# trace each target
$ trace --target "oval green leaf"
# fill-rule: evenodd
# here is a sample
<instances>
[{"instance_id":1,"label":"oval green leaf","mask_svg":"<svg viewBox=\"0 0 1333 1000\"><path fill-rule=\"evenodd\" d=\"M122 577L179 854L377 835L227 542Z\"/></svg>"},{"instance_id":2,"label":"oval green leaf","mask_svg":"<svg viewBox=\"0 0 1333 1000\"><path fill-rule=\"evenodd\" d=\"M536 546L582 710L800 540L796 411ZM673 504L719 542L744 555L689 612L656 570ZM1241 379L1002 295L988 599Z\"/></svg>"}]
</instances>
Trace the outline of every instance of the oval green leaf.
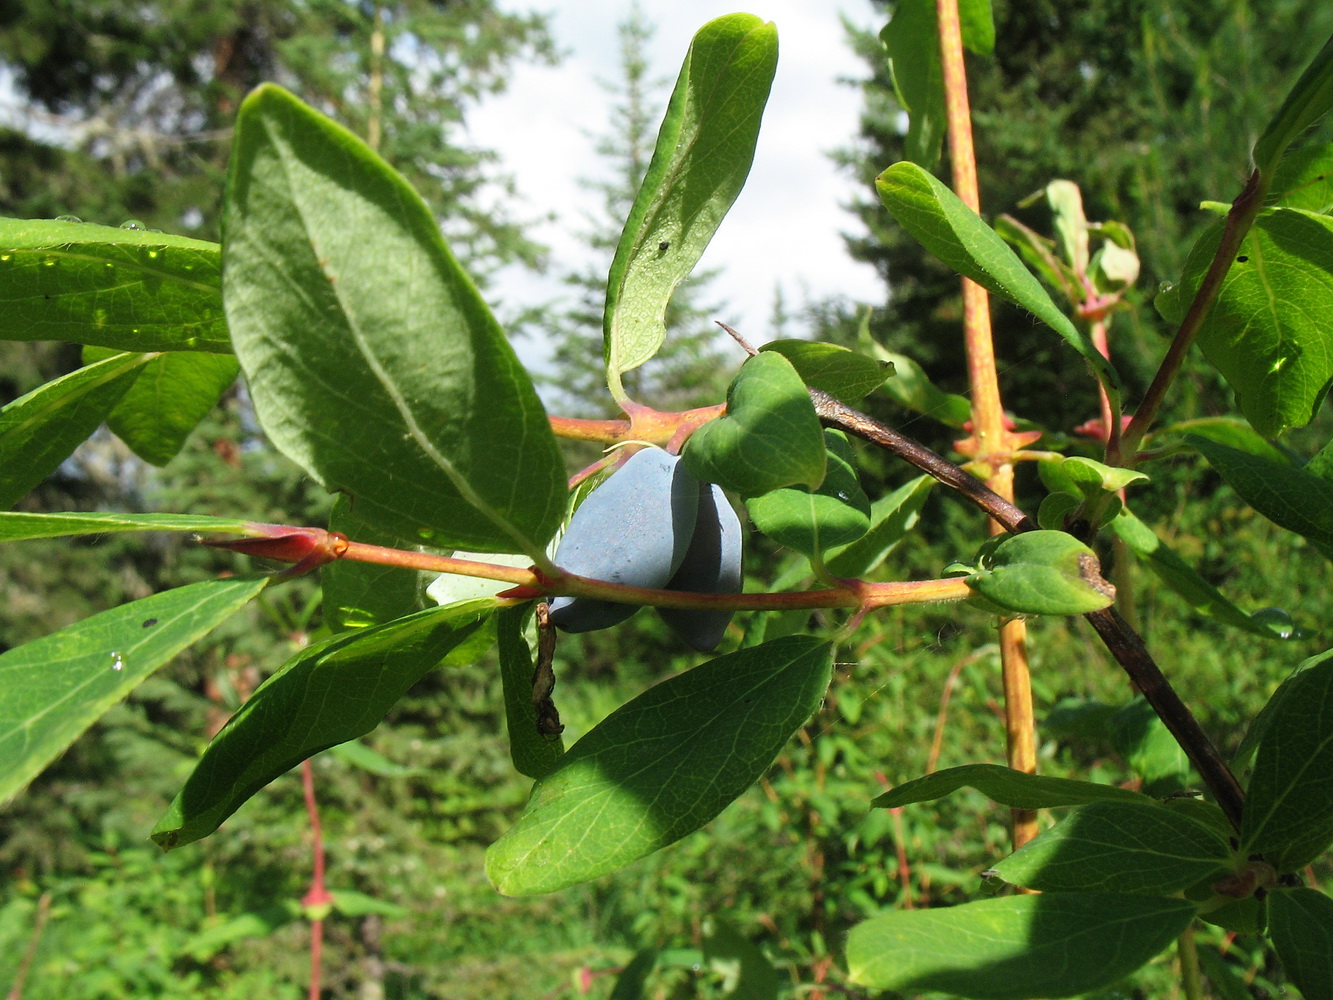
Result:
<instances>
[{"instance_id":1,"label":"oval green leaf","mask_svg":"<svg viewBox=\"0 0 1333 1000\"><path fill-rule=\"evenodd\" d=\"M1144 803L1152 801L1140 793L1114 786L1058 777L1029 774L999 765L987 764L972 764L945 769L902 784L875 798L871 805L888 808L938 799L964 787L973 788L995 801L1012 808L1033 809L1078 805L1104 800Z\"/></svg>"},{"instance_id":2,"label":"oval green leaf","mask_svg":"<svg viewBox=\"0 0 1333 1000\"><path fill-rule=\"evenodd\" d=\"M853 542L865 535L870 526L871 505L862 488L852 462L854 457L845 437L840 431L824 430L827 447L827 472L819 488L813 492L805 487L785 487L748 500L747 508L756 528L781 544L821 561L824 550Z\"/></svg>"},{"instance_id":3,"label":"oval green leaf","mask_svg":"<svg viewBox=\"0 0 1333 1000\"><path fill-rule=\"evenodd\" d=\"M994 866L997 876L1012 884L1044 891L1084 891L1169 895L1222 872L1232 856L1225 836L1214 828L1152 802L1101 801L1074 810L1055 827L1043 833Z\"/></svg>"},{"instance_id":4,"label":"oval green leaf","mask_svg":"<svg viewBox=\"0 0 1333 1000\"><path fill-rule=\"evenodd\" d=\"M149 355L120 353L113 358L83 368L47 383L0 408L0 508L13 506L58 467L107 417L130 389L149 361Z\"/></svg>"},{"instance_id":5,"label":"oval green leaf","mask_svg":"<svg viewBox=\"0 0 1333 1000\"><path fill-rule=\"evenodd\" d=\"M225 204L225 305L236 348L261 424L276 446L328 488L355 496L359 516L401 536L480 551L524 552L538 559L563 518L567 493L564 469L547 417L529 379L476 288L446 246L435 217L408 184L359 139L274 85L264 85L245 99L239 116Z\"/></svg>"},{"instance_id":6,"label":"oval green leaf","mask_svg":"<svg viewBox=\"0 0 1333 1000\"><path fill-rule=\"evenodd\" d=\"M0 690L6 692L0 707L0 803L10 798L76 739L87 728L154 671L231 616L264 587L267 580L237 578L196 583L114 608L0 655Z\"/></svg>"},{"instance_id":7,"label":"oval green leaf","mask_svg":"<svg viewBox=\"0 0 1333 1000\"><path fill-rule=\"evenodd\" d=\"M1243 414L1260 433L1274 437L1290 427L1304 426L1314 417L1333 377L1333 336L1323 319L1333 310L1333 218L1293 208L1276 208L1261 212L1247 235L1198 334L1199 347L1235 391ZM1203 233L1189 253L1180 282L1157 298L1158 309L1171 322L1181 321L1216 253L1222 230L1220 222Z\"/></svg>"},{"instance_id":8,"label":"oval green leaf","mask_svg":"<svg viewBox=\"0 0 1333 1000\"><path fill-rule=\"evenodd\" d=\"M1299 887L1274 891L1268 897L1268 928L1269 936L1287 974L1307 1000L1333 997L1333 899L1314 889Z\"/></svg>"},{"instance_id":9,"label":"oval green leaf","mask_svg":"<svg viewBox=\"0 0 1333 1000\"><path fill-rule=\"evenodd\" d=\"M1088 893L1056 893L981 900L947 908L894 912L864 922L852 929L847 945L847 960L852 981L871 988L887 990L935 990L980 1000L1021 1000L1075 996L1111 985L1149 961L1181 933L1195 915L1195 906L1185 900L1147 896Z\"/></svg>"},{"instance_id":10,"label":"oval green leaf","mask_svg":"<svg viewBox=\"0 0 1333 1000\"><path fill-rule=\"evenodd\" d=\"M508 895L528 895L554 891L614 871L683 837L709 822L765 772L792 734L820 704L831 676L831 646L812 637L794 635L722 656L657 685L620 708L570 748L554 771L537 783L522 817L487 851L486 871L495 888Z\"/></svg>"},{"instance_id":11,"label":"oval green leaf","mask_svg":"<svg viewBox=\"0 0 1333 1000\"><path fill-rule=\"evenodd\" d=\"M210 743L179 793L152 832L152 839L166 850L206 837L262 787L297 764L324 749L369 733L410 686L440 664L446 655L481 627L494 603L481 601L447 608L432 609L383 625L339 634L300 651L258 689Z\"/></svg>"},{"instance_id":12,"label":"oval green leaf","mask_svg":"<svg viewBox=\"0 0 1333 1000\"><path fill-rule=\"evenodd\" d=\"M179 453L189 435L236 379L240 368L234 356L197 352L173 351L157 355L148 361L140 375L106 418L109 428L142 459L157 466L164 466ZM109 356L106 348L85 347L84 363Z\"/></svg>"},{"instance_id":13,"label":"oval green leaf","mask_svg":"<svg viewBox=\"0 0 1333 1000\"><path fill-rule=\"evenodd\" d=\"M604 316L604 349L608 381L614 396L621 398L621 375L653 358L665 339L665 312L676 287L689 276L742 187L750 169L762 117L777 64L778 44L776 26L750 14L733 14L710 21L695 35L668 105L654 153L624 227L609 274Z\"/></svg>"},{"instance_id":14,"label":"oval green leaf","mask_svg":"<svg viewBox=\"0 0 1333 1000\"><path fill-rule=\"evenodd\" d=\"M0 340L63 340L134 352L189 350L229 353L231 349L220 296L220 246L182 236L63 221L0 219Z\"/></svg>"},{"instance_id":15,"label":"oval green leaf","mask_svg":"<svg viewBox=\"0 0 1333 1000\"><path fill-rule=\"evenodd\" d=\"M1241 829L1242 851L1247 854L1259 854L1280 873L1295 871L1319 858L1333 843L1333 660L1323 660L1304 669L1283 686L1282 698L1276 701L1260 736Z\"/></svg>"},{"instance_id":16,"label":"oval green leaf","mask_svg":"<svg viewBox=\"0 0 1333 1000\"><path fill-rule=\"evenodd\" d=\"M895 372L892 363L877 360L838 345L794 339L770 341L759 350L780 353L789 360L807 386L825 391L844 403L853 404L884 383Z\"/></svg>"},{"instance_id":17,"label":"oval green leaf","mask_svg":"<svg viewBox=\"0 0 1333 1000\"><path fill-rule=\"evenodd\" d=\"M155 514L125 514L84 512L49 514L18 512L0 512L0 541L16 541L29 539L144 531L180 531L251 535L262 538L265 533L254 530L253 523L241 519L217 518L199 515Z\"/></svg>"},{"instance_id":18,"label":"oval green leaf","mask_svg":"<svg viewBox=\"0 0 1333 1000\"><path fill-rule=\"evenodd\" d=\"M682 456L688 471L702 482L714 483L747 497L761 495L775 489L800 483L816 490L826 476L826 451L822 428L807 389L789 360L776 353L761 353L746 361L729 387L726 414L707 423L690 437Z\"/></svg>"},{"instance_id":19,"label":"oval green leaf","mask_svg":"<svg viewBox=\"0 0 1333 1000\"><path fill-rule=\"evenodd\" d=\"M1000 297L1025 309L1052 328L1087 361L1118 411L1121 386L1117 374L1088 338L1061 310L1005 241L943 184L915 163L900 162L888 168L875 181L880 198L894 218L929 251L958 273L967 276Z\"/></svg>"},{"instance_id":20,"label":"oval green leaf","mask_svg":"<svg viewBox=\"0 0 1333 1000\"><path fill-rule=\"evenodd\" d=\"M987 552L981 569L967 578L969 586L986 601L1007 613L1065 615L1082 614L1109 606L1114 600L1113 590L1100 576L1098 562L1092 550L1068 533L1051 530L1038 530L1004 538Z\"/></svg>"}]
</instances>

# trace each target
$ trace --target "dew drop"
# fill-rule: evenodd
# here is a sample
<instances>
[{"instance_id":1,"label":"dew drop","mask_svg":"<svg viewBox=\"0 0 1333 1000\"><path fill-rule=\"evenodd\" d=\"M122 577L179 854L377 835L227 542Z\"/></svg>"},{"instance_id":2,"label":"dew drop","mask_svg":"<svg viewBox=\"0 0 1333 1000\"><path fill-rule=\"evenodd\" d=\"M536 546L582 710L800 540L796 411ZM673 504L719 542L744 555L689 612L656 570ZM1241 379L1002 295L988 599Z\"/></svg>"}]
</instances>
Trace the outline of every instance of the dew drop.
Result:
<instances>
[{"instance_id":1,"label":"dew drop","mask_svg":"<svg viewBox=\"0 0 1333 1000\"><path fill-rule=\"evenodd\" d=\"M59 215L55 221L70 223L82 223L83 220L79 217L74 215Z\"/></svg>"},{"instance_id":2,"label":"dew drop","mask_svg":"<svg viewBox=\"0 0 1333 1000\"><path fill-rule=\"evenodd\" d=\"M159 255L159 250L152 249L147 252L147 256L151 259L156 259Z\"/></svg>"},{"instance_id":3,"label":"dew drop","mask_svg":"<svg viewBox=\"0 0 1333 1000\"><path fill-rule=\"evenodd\" d=\"M429 541L434 538L436 534L435 530L423 527L418 529L417 532L418 537L425 541Z\"/></svg>"},{"instance_id":4,"label":"dew drop","mask_svg":"<svg viewBox=\"0 0 1333 1000\"><path fill-rule=\"evenodd\" d=\"M128 219L120 224L120 228L126 230L146 231L148 229L142 221L135 219Z\"/></svg>"},{"instance_id":5,"label":"dew drop","mask_svg":"<svg viewBox=\"0 0 1333 1000\"><path fill-rule=\"evenodd\" d=\"M42 261L43 266L50 267L55 266L56 262L56 258L47 258Z\"/></svg>"},{"instance_id":6,"label":"dew drop","mask_svg":"<svg viewBox=\"0 0 1333 1000\"><path fill-rule=\"evenodd\" d=\"M7 254L0 254L0 262L7 262L11 259L11 255L6 253Z\"/></svg>"},{"instance_id":7,"label":"dew drop","mask_svg":"<svg viewBox=\"0 0 1333 1000\"><path fill-rule=\"evenodd\" d=\"M1284 609L1277 607L1270 607L1257 610L1251 614L1251 620L1269 629L1279 637L1284 639L1295 638L1299 632L1291 615Z\"/></svg>"},{"instance_id":8,"label":"dew drop","mask_svg":"<svg viewBox=\"0 0 1333 1000\"><path fill-rule=\"evenodd\" d=\"M118 672L124 669L124 661L120 652L116 651L112 651L110 654L111 662L111 669Z\"/></svg>"}]
</instances>

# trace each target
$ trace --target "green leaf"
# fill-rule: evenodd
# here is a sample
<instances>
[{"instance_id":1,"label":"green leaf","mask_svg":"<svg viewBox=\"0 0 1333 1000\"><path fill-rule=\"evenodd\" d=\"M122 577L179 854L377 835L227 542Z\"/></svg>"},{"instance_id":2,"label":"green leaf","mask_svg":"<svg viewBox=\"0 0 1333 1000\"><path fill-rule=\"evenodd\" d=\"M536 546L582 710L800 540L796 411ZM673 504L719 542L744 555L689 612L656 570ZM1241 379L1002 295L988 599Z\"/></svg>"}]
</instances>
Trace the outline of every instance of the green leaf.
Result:
<instances>
[{"instance_id":1,"label":"green leaf","mask_svg":"<svg viewBox=\"0 0 1333 1000\"><path fill-rule=\"evenodd\" d=\"M609 385L619 399L621 375L653 358L665 338L665 310L676 287L690 274L742 187L750 169L762 116L776 67L778 46L775 26L749 14L733 14L710 21L695 35L668 105L653 156L627 219L609 274L604 319L604 349Z\"/></svg>"},{"instance_id":2,"label":"green leaf","mask_svg":"<svg viewBox=\"0 0 1333 1000\"><path fill-rule=\"evenodd\" d=\"M1323 319L1333 308L1333 218L1295 209L1279 208L1262 211L1244 241L1213 305L1197 334L1200 348L1233 388L1242 412L1260 433L1274 436L1291 427L1306 425L1317 412L1333 376L1333 337ZM1156 299L1159 310L1170 322L1179 323L1191 302L1216 251L1223 230L1220 223L1206 230L1189 253L1180 282Z\"/></svg>"},{"instance_id":3,"label":"green leaf","mask_svg":"<svg viewBox=\"0 0 1333 1000\"><path fill-rule=\"evenodd\" d=\"M1191 766L1187 755L1145 698L1138 696L1116 710L1107 721L1108 734L1114 747L1125 759L1131 770L1142 779L1142 789L1146 794L1163 797L1182 791L1188 785Z\"/></svg>"},{"instance_id":4,"label":"green leaf","mask_svg":"<svg viewBox=\"0 0 1333 1000\"><path fill-rule=\"evenodd\" d=\"M1288 976L1307 1000L1327 1000L1333 996L1333 899L1314 889L1299 887L1274 891L1268 897L1269 936Z\"/></svg>"},{"instance_id":5,"label":"green leaf","mask_svg":"<svg viewBox=\"0 0 1333 1000\"><path fill-rule=\"evenodd\" d=\"M369 733L410 686L440 663L448 653L480 627L494 605L490 602L474 602L453 607L432 609L387 624L339 634L301 650L259 688L210 743L185 784L150 835L164 850L182 846L207 836L261 788L297 764L324 749Z\"/></svg>"},{"instance_id":6,"label":"green leaf","mask_svg":"<svg viewBox=\"0 0 1333 1000\"><path fill-rule=\"evenodd\" d=\"M1065 615L1081 614L1107 607L1114 601L1114 593L1099 574L1099 566L1093 551L1073 536L1061 531L1039 530L1002 538L983 556L981 568L967 578L968 585L984 600L1008 613Z\"/></svg>"},{"instance_id":7,"label":"green leaf","mask_svg":"<svg viewBox=\"0 0 1333 1000\"><path fill-rule=\"evenodd\" d=\"M409 916L410 912L406 907L353 890L339 889L332 891L334 911L344 916L355 917L377 914L393 918L401 918Z\"/></svg>"},{"instance_id":8,"label":"green leaf","mask_svg":"<svg viewBox=\"0 0 1333 1000\"><path fill-rule=\"evenodd\" d=\"M1260 855L1280 873L1295 871L1319 858L1333 842L1333 659L1310 665L1289 681L1280 700L1276 701L1268 724L1260 737L1241 830L1242 852Z\"/></svg>"},{"instance_id":9,"label":"green leaf","mask_svg":"<svg viewBox=\"0 0 1333 1000\"><path fill-rule=\"evenodd\" d=\"M614 871L685 836L707 823L762 775L794 732L820 704L831 676L831 646L809 636L787 637L722 656L657 685L614 712L566 752L557 769L537 783L522 817L487 851L486 872L498 890L511 896L551 892Z\"/></svg>"},{"instance_id":10,"label":"green leaf","mask_svg":"<svg viewBox=\"0 0 1333 1000\"><path fill-rule=\"evenodd\" d=\"M1287 465L1295 464L1288 454L1275 446L1243 420L1235 417L1213 417L1179 422L1163 428L1158 434L1165 435L1182 435L1182 443L1188 447L1196 447L1189 442L1192 435L1223 445L1253 454L1271 461Z\"/></svg>"},{"instance_id":11,"label":"green leaf","mask_svg":"<svg viewBox=\"0 0 1333 1000\"><path fill-rule=\"evenodd\" d=\"M1252 720L1248 729L1232 760L1233 767L1248 762L1257 749L1259 740L1278 716L1278 707L1289 692L1295 679L1303 672L1333 657L1333 649L1308 658L1300 663L1290 675L1282 681L1269 699Z\"/></svg>"},{"instance_id":12,"label":"green leaf","mask_svg":"<svg viewBox=\"0 0 1333 1000\"><path fill-rule=\"evenodd\" d=\"M947 118L936 10L931 0L905 0L896 5L892 19L879 35L886 51L895 93L901 106L908 114L908 131L904 141L907 158L931 171L938 162L941 144L947 131ZM963 45L978 55L991 55L996 41L990 0L964 0L959 6Z\"/></svg>"},{"instance_id":13,"label":"green leaf","mask_svg":"<svg viewBox=\"0 0 1333 1000\"><path fill-rule=\"evenodd\" d=\"M538 558L564 515L567 490L563 464L541 402L495 320L444 242L437 220L407 183L356 137L271 84L246 97L239 116L226 196L224 301L237 351L262 425L277 446L329 489L355 496L359 517L399 535L480 551L525 552Z\"/></svg>"},{"instance_id":14,"label":"green leaf","mask_svg":"<svg viewBox=\"0 0 1333 1000\"><path fill-rule=\"evenodd\" d=\"M726 414L703 425L690 438L682 455L686 467L699 481L714 483L748 498L790 485L803 484L817 490L826 473L826 451L823 432L807 390L791 363L778 353L760 353L746 361L728 388Z\"/></svg>"},{"instance_id":15,"label":"green leaf","mask_svg":"<svg viewBox=\"0 0 1333 1000\"><path fill-rule=\"evenodd\" d=\"M1197 435L1187 435L1186 443L1201 452L1243 500L1265 517L1282 527L1301 535L1322 546L1333 546L1333 483L1285 461L1278 461L1218 443Z\"/></svg>"},{"instance_id":16,"label":"green leaf","mask_svg":"<svg viewBox=\"0 0 1333 1000\"><path fill-rule=\"evenodd\" d=\"M876 352L877 356L893 364L895 376L884 384L883 391L893 401L906 408L931 417L948 426L960 429L971 419L971 404L965 396L944 392L931 383L919 365L906 356L881 349Z\"/></svg>"},{"instance_id":17,"label":"green leaf","mask_svg":"<svg viewBox=\"0 0 1333 1000\"><path fill-rule=\"evenodd\" d=\"M818 561L826 549L856 541L869 530L871 507L852 464L854 457L844 434L833 430L824 430L827 447L827 472L818 490L812 491L805 487L785 487L748 500L747 507L755 527L779 543Z\"/></svg>"},{"instance_id":18,"label":"green leaf","mask_svg":"<svg viewBox=\"0 0 1333 1000\"><path fill-rule=\"evenodd\" d=\"M924 475L912 480L871 504L871 529L859 539L825 556L825 567L837 577L856 578L882 563L897 545L913 528L918 521L920 512L936 480L932 476Z\"/></svg>"},{"instance_id":19,"label":"green leaf","mask_svg":"<svg viewBox=\"0 0 1333 1000\"><path fill-rule=\"evenodd\" d=\"M1256 164L1263 173L1272 175L1292 141L1327 113L1333 106L1333 39L1329 39L1300 77L1255 145L1253 154Z\"/></svg>"},{"instance_id":20,"label":"green leaf","mask_svg":"<svg viewBox=\"0 0 1333 1000\"><path fill-rule=\"evenodd\" d=\"M909 160L931 171L938 163L942 141L947 131L947 118L935 5L927 0L906 0L896 7L892 18L880 34L888 59L890 73L898 102L909 115L904 151Z\"/></svg>"},{"instance_id":21,"label":"green leaf","mask_svg":"<svg viewBox=\"0 0 1333 1000\"><path fill-rule=\"evenodd\" d=\"M420 775L429 773L427 768L404 765L392 760L357 739L328 748L328 754L351 766L380 777L395 777Z\"/></svg>"},{"instance_id":22,"label":"green leaf","mask_svg":"<svg viewBox=\"0 0 1333 1000\"><path fill-rule=\"evenodd\" d=\"M1179 899L1132 895L1088 893L1055 893L980 900L953 907L887 913L852 928L846 948L850 978L858 984L882 990L935 990L983 1000L1018 1000L1074 996L1109 986L1149 961L1183 931L1196 912L1192 903Z\"/></svg>"},{"instance_id":23,"label":"green leaf","mask_svg":"<svg viewBox=\"0 0 1333 1000\"><path fill-rule=\"evenodd\" d=\"M233 356L194 352L172 351L152 358L107 418L111 430L141 458L154 465L163 466L178 454L188 436L236 379L240 367ZM111 356L116 353L100 347L86 347L83 352L85 363Z\"/></svg>"},{"instance_id":24,"label":"green leaf","mask_svg":"<svg viewBox=\"0 0 1333 1000\"><path fill-rule=\"evenodd\" d=\"M1056 305L1047 292L1006 243L942 183L915 164L900 162L888 168L875 181L881 199L895 219L923 246L959 274L965 275L1005 300L1027 309L1050 327L1085 358L1118 410L1121 387L1116 372L1091 342Z\"/></svg>"},{"instance_id":25,"label":"green leaf","mask_svg":"<svg viewBox=\"0 0 1333 1000\"><path fill-rule=\"evenodd\" d=\"M882 362L834 344L791 339L767 342L760 350L779 353L789 360L807 386L825 391L845 403L854 404L879 386L894 373L892 363Z\"/></svg>"},{"instance_id":26,"label":"green leaf","mask_svg":"<svg viewBox=\"0 0 1333 1000\"><path fill-rule=\"evenodd\" d=\"M997 876L1012 884L1044 891L1066 891L1070 890L1169 895L1220 873L1227 866L1231 853L1226 838L1213 828L1152 802L1102 801L1077 808L1052 829L1044 832L995 866Z\"/></svg>"},{"instance_id":27,"label":"green leaf","mask_svg":"<svg viewBox=\"0 0 1333 1000\"><path fill-rule=\"evenodd\" d=\"M99 426L129 389L149 359L149 355L125 354L81 369L45 384L0 408L0 508L13 506L57 468Z\"/></svg>"},{"instance_id":28,"label":"green leaf","mask_svg":"<svg viewBox=\"0 0 1333 1000\"><path fill-rule=\"evenodd\" d=\"M1090 499L1108 492L1116 492L1135 482L1147 481L1149 477L1144 473L1129 469L1110 466L1082 456L1067 456L1059 459L1042 460L1039 464L1039 471L1043 481L1050 489L1076 493Z\"/></svg>"},{"instance_id":29,"label":"green leaf","mask_svg":"<svg viewBox=\"0 0 1333 1000\"><path fill-rule=\"evenodd\" d=\"M402 568L340 558L320 568L320 577L325 621L334 632L382 624L416 612L422 607L422 574ZM400 548L415 548L410 542L366 524L357 511L355 500L340 494L335 500L329 519L329 530L341 533L356 542Z\"/></svg>"},{"instance_id":30,"label":"green leaf","mask_svg":"<svg viewBox=\"0 0 1333 1000\"><path fill-rule=\"evenodd\" d=\"M563 739L557 735L549 739L539 731L534 695L534 661L523 631L533 608L529 605L500 609L496 616L499 655L511 756L514 766L520 773L536 779L542 778L556 768L564 753Z\"/></svg>"},{"instance_id":31,"label":"green leaf","mask_svg":"<svg viewBox=\"0 0 1333 1000\"><path fill-rule=\"evenodd\" d=\"M738 1000L777 1000L781 982L778 971L759 948L726 922L711 917L705 924L703 942L703 953L709 968L724 979L721 987L726 997Z\"/></svg>"},{"instance_id":32,"label":"green leaf","mask_svg":"<svg viewBox=\"0 0 1333 1000\"><path fill-rule=\"evenodd\" d=\"M1114 786L1063 778L1028 774L999 765L987 764L971 764L942 770L902 784L874 799L871 805L888 808L938 799L964 787L973 788L995 801L1014 808L1033 809L1078 805L1104 800L1139 802L1152 801L1139 793Z\"/></svg>"},{"instance_id":33,"label":"green leaf","mask_svg":"<svg viewBox=\"0 0 1333 1000\"><path fill-rule=\"evenodd\" d=\"M1333 210L1333 143L1321 143L1291 151L1284 157L1276 172L1269 194L1269 199L1284 207L1301 209L1326 216Z\"/></svg>"},{"instance_id":34,"label":"green leaf","mask_svg":"<svg viewBox=\"0 0 1333 1000\"><path fill-rule=\"evenodd\" d=\"M0 654L0 689L6 693L0 705L0 800L8 800L108 710L161 665L198 640L237 611L263 588L267 580L234 578L192 584L105 611L52 634Z\"/></svg>"},{"instance_id":35,"label":"green leaf","mask_svg":"<svg viewBox=\"0 0 1333 1000\"><path fill-rule=\"evenodd\" d=\"M72 222L0 219L0 340L64 340L133 352L192 350L229 353L231 349L220 297L220 246L180 236Z\"/></svg>"},{"instance_id":36,"label":"green leaf","mask_svg":"<svg viewBox=\"0 0 1333 1000\"><path fill-rule=\"evenodd\" d=\"M11 512L0 512L0 541L16 541L30 539L143 531L178 531L253 535L260 538L262 533L252 530L252 523L241 519L219 518L197 515L159 514L127 514L88 512L50 514Z\"/></svg>"},{"instance_id":37,"label":"green leaf","mask_svg":"<svg viewBox=\"0 0 1333 1000\"><path fill-rule=\"evenodd\" d=\"M1196 611L1224 624L1272 639L1290 637L1290 629L1283 630L1262 618L1255 618L1244 612L1201 576L1162 541L1151 528L1126 508L1107 524L1110 529L1139 559L1143 560L1162 583L1179 595Z\"/></svg>"}]
</instances>

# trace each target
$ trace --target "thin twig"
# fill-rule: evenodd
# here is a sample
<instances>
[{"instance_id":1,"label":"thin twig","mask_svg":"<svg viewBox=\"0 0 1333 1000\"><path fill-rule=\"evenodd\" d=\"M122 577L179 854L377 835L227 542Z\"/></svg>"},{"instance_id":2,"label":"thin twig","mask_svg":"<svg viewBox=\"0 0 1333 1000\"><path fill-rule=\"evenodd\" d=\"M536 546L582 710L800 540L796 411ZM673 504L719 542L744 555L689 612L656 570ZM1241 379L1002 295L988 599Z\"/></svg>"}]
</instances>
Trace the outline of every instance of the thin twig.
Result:
<instances>
[{"instance_id":1,"label":"thin twig","mask_svg":"<svg viewBox=\"0 0 1333 1000\"><path fill-rule=\"evenodd\" d=\"M757 355L758 350L749 343L743 335L726 323L715 319L715 323L725 331L745 350L748 355L752 357Z\"/></svg>"},{"instance_id":2,"label":"thin twig","mask_svg":"<svg viewBox=\"0 0 1333 1000\"><path fill-rule=\"evenodd\" d=\"M1244 793L1225 760L1163 674L1139 636L1113 607L1085 615L1108 649L1129 675L1145 698L1188 756L1232 825L1239 831L1244 803Z\"/></svg>"},{"instance_id":3,"label":"thin twig","mask_svg":"<svg viewBox=\"0 0 1333 1000\"><path fill-rule=\"evenodd\" d=\"M38 899L33 929L18 968L12 985L7 995L7 1000L20 1000L32 964L49 915L52 898L51 891L45 891Z\"/></svg>"},{"instance_id":4,"label":"thin twig","mask_svg":"<svg viewBox=\"0 0 1333 1000\"><path fill-rule=\"evenodd\" d=\"M965 470L884 423L850 407L822 390L811 389L810 394L818 415L826 425L840 429L886 449L959 493L1011 532L1034 530L1039 526L1025 512Z\"/></svg>"}]
</instances>

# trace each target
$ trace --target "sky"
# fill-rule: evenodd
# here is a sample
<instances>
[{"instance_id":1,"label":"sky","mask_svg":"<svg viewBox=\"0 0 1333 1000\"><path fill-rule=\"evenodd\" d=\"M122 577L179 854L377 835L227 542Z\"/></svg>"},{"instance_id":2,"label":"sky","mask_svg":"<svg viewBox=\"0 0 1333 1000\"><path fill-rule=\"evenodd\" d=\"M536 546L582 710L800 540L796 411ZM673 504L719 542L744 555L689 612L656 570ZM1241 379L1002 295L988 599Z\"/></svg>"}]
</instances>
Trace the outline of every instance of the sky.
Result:
<instances>
[{"instance_id":1,"label":"sky","mask_svg":"<svg viewBox=\"0 0 1333 1000\"><path fill-rule=\"evenodd\" d=\"M841 17L861 27L879 26L870 0L756 0L747 10L778 25L779 61L749 179L699 265L721 271L707 298L728 303L723 319L760 343L767 341L775 286L781 285L788 310L835 294L857 301L880 301L884 291L872 268L848 258L840 233L859 230L858 222L841 207L852 195L852 182L831 163L827 151L847 144L856 132L861 94L837 78L864 76L864 69L846 44ZM597 207L597 195L581 187L578 180L598 171L593 138L607 130L610 107L616 98L597 83L620 79L617 25L630 11L630 0L586 0L564 4L552 12L552 34L566 55L558 67L523 66L514 73L506 94L488 99L470 115L469 131L477 144L498 150L521 198L516 216L558 215L556 223L538 225L531 235L551 248L553 259L573 264L587 258L576 234ZM712 18L738 11L733 0L641 0L640 7L656 29L648 54L654 75L667 79L659 98L664 103L695 31ZM517 269L501 273L492 293L502 314L510 315L564 293L558 285ZM519 345L527 363L539 362L540 344Z\"/></svg>"}]
</instances>

